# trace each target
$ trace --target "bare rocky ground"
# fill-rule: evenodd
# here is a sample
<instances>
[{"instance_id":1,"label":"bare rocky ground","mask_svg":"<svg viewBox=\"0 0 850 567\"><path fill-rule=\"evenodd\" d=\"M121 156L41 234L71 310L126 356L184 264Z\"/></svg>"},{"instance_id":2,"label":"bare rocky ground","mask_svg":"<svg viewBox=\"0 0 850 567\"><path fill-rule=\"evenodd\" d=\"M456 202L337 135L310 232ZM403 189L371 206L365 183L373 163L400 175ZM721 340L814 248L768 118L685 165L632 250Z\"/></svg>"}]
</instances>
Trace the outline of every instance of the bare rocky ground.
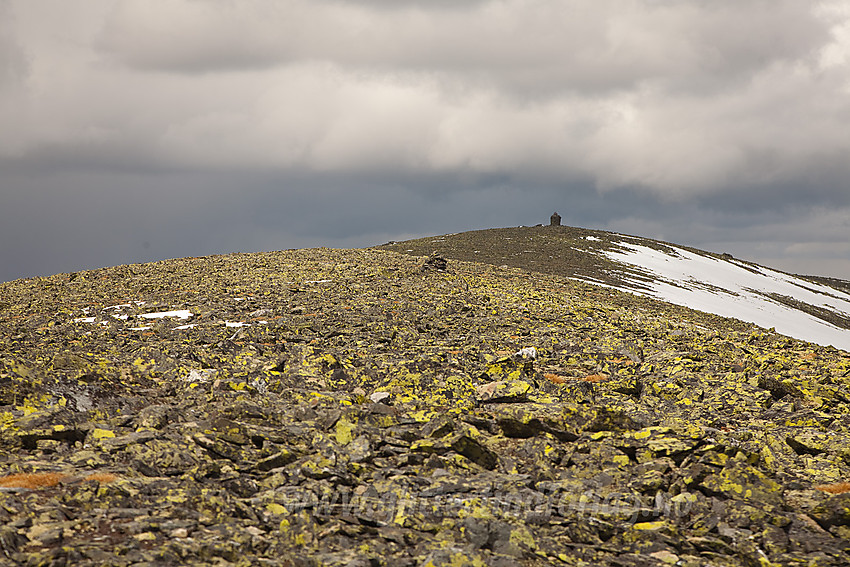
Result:
<instances>
[{"instance_id":1,"label":"bare rocky ground","mask_svg":"<svg viewBox=\"0 0 850 567\"><path fill-rule=\"evenodd\" d=\"M850 355L792 339L753 326L571 281L563 275L512 267L400 254L383 249L345 250L320 249L182 259L0 283L0 563L27 565L475 565L850 565L850 474Z\"/></svg>"}]
</instances>

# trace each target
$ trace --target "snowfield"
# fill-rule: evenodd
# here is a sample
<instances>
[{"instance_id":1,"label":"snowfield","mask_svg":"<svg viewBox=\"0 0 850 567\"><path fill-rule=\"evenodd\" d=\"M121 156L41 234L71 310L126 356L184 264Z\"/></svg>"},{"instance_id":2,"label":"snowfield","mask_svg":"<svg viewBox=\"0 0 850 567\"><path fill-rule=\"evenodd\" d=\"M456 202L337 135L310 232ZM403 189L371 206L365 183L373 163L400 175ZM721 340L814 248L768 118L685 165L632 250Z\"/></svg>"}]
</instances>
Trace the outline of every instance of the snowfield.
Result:
<instances>
[{"instance_id":1,"label":"snowfield","mask_svg":"<svg viewBox=\"0 0 850 567\"><path fill-rule=\"evenodd\" d=\"M622 250L601 252L608 258L645 274L651 282L625 277L628 285L620 290L643 295L706 312L750 322L792 337L823 345L830 345L845 350L850 350L850 331L838 327L802 311L777 302L769 295L780 295L845 316L850 317L850 295L831 288L762 267L755 266L732 259L728 260L696 254L670 245L671 253L628 242L621 242L616 245Z\"/></svg>"}]
</instances>

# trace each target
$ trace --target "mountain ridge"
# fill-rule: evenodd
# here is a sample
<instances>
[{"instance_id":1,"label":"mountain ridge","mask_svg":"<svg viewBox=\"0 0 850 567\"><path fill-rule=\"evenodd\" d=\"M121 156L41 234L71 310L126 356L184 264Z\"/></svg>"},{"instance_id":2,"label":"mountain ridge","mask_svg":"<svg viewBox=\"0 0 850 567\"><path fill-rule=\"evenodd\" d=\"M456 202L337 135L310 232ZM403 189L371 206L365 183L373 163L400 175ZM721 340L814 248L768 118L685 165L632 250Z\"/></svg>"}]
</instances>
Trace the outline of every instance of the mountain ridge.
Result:
<instances>
[{"instance_id":1,"label":"mountain ridge","mask_svg":"<svg viewBox=\"0 0 850 567\"><path fill-rule=\"evenodd\" d=\"M784 334L848 350L850 345L850 282L834 278L790 274L754 263L737 259L726 253L714 253L658 240L605 231L572 227L539 225L535 227L521 227L470 231L385 244L377 248L418 255L436 251L450 258L512 266L543 273L553 273L722 315L736 317L766 328L776 327ZM663 268L669 271L671 266L647 268L652 262L670 263L672 259L684 265L678 278L665 276ZM686 276L687 269L703 271L703 280L712 279L712 272L725 272L724 277L714 283ZM750 314L741 308L742 296L750 292L748 298L757 303ZM746 281L750 287L742 287L737 281ZM715 299L709 296L706 291L714 291ZM698 298L694 288L702 288Z\"/></svg>"},{"instance_id":2,"label":"mountain ridge","mask_svg":"<svg viewBox=\"0 0 850 567\"><path fill-rule=\"evenodd\" d=\"M308 249L176 259L0 283L0 557L21 565L271 565L353 567L606 565L626 567L850 564L850 353L787 337L748 323L556 275L512 267L376 249ZM491 247L493 257L514 252Z\"/></svg>"}]
</instances>

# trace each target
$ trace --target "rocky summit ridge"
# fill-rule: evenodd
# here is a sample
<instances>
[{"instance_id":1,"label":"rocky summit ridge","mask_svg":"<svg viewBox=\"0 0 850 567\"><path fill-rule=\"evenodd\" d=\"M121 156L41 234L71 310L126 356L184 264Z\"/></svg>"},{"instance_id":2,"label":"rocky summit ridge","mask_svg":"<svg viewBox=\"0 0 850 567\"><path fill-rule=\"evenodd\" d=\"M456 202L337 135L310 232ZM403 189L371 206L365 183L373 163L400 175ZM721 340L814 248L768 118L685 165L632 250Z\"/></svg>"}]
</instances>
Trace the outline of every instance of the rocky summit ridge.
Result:
<instances>
[{"instance_id":1,"label":"rocky summit ridge","mask_svg":"<svg viewBox=\"0 0 850 567\"><path fill-rule=\"evenodd\" d=\"M724 316L733 317L801 339L850 351L850 280L790 274L736 258L727 253L713 253L652 239L597 230L557 226L536 226L473 231L387 244L382 248L407 253L420 254L435 248L448 257L557 274Z\"/></svg>"},{"instance_id":2,"label":"rocky summit ridge","mask_svg":"<svg viewBox=\"0 0 850 567\"><path fill-rule=\"evenodd\" d=\"M540 248L521 247L539 263L531 269L503 260L516 252L505 239L490 239L478 262L460 259L450 245L399 243L362 250L315 249L177 259L0 283L0 565L475 565L850 565L850 356L846 351L793 338L743 322L579 281ZM595 278L604 273L606 256L587 257L587 262L600 262Z\"/></svg>"}]
</instances>

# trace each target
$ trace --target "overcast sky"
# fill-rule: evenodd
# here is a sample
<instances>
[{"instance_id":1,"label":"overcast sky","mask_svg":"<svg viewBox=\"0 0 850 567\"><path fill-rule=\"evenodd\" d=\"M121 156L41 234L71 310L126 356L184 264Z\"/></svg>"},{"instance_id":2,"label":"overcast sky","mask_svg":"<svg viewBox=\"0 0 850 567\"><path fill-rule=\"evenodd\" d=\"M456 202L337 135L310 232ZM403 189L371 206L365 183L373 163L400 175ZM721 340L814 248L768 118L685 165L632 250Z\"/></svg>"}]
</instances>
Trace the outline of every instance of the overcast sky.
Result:
<instances>
[{"instance_id":1,"label":"overcast sky","mask_svg":"<svg viewBox=\"0 0 850 567\"><path fill-rule=\"evenodd\" d=\"M358 247L415 237L482 228L542 224L557 210L566 224L659 238L748 259L793 272L850 277L850 2L839 0L0 0L0 280L174 257L320 246Z\"/></svg>"}]
</instances>

